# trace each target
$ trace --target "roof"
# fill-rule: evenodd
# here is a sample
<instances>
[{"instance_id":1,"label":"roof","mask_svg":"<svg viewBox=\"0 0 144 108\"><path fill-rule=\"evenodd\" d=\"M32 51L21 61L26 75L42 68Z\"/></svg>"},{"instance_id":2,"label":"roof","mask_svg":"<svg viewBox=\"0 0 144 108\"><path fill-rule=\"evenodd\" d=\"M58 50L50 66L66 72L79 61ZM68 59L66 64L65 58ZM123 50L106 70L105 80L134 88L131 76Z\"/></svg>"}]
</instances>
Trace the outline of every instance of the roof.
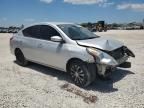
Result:
<instances>
[{"instance_id":1,"label":"roof","mask_svg":"<svg viewBox=\"0 0 144 108\"><path fill-rule=\"evenodd\" d=\"M65 24L73 24L75 23L63 22L39 22L41 23L36 23L33 25L38 24L50 24L54 25Z\"/></svg>"},{"instance_id":2,"label":"roof","mask_svg":"<svg viewBox=\"0 0 144 108\"><path fill-rule=\"evenodd\" d=\"M75 23L63 22L38 22L40 23L35 23L28 25L23 28L24 29L31 26L38 25L48 25L49 24L54 25L67 24L73 24Z\"/></svg>"}]
</instances>

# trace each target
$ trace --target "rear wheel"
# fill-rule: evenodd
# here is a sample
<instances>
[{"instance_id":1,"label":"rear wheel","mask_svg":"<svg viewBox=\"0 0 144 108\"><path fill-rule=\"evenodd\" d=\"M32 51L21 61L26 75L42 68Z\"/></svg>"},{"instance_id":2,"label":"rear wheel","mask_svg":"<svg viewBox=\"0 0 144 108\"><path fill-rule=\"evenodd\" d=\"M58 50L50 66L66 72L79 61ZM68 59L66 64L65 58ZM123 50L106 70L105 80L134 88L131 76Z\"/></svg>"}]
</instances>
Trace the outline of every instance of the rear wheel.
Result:
<instances>
[{"instance_id":1,"label":"rear wheel","mask_svg":"<svg viewBox=\"0 0 144 108\"><path fill-rule=\"evenodd\" d=\"M69 68L68 68L70 75L72 79L75 83L77 85L81 87L86 87L87 86L95 80L96 74L95 70L90 71L88 67L90 65L85 65L87 64L79 60L75 60L71 62Z\"/></svg>"},{"instance_id":2,"label":"rear wheel","mask_svg":"<svg viewBox=\"0 0 144 108\"><path fill-rule=\"evenodd\" d=\"M20 49L16 49L15 54L16 58L16 62L20 65L22 66L26 66L28 63L28 62L25 58L21 50Z\"/></svg>"}]
</instances>

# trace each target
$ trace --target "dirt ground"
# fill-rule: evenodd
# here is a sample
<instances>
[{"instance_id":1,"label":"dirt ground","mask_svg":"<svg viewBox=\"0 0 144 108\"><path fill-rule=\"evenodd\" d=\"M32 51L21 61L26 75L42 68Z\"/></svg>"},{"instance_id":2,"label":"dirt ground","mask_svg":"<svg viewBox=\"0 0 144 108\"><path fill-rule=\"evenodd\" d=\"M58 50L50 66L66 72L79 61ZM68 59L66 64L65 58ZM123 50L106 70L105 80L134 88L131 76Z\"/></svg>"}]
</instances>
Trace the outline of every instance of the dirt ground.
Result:
<instances>
[{"instance_id":1,"label":"dirt ground","mask_svg":"<svg viewBox=\"0 0 144 108\"><path fill-rule=\"evenodd\" d=\"M15 57L10 53L9 46L9 40L12 34L0 34L0 108L22 108L26 107L31 108L144 108L144 31L134 30L136 31L123 31L119 30L115 31L114 30L106 32L96 33L98 35L113 38L119 40L123 42L135 53L136 57L128 60L132 63L132 67L127 69L118 68L111 76L111 80L105 81L99 80L101 79L96 79L94 83L88 87L84 89L78 87L71 83L71 81L66 73L62 72L46 67L36 64L31 64L27 67L23 67L19 66L15 63Z\"/></svg>"}]
</instances>

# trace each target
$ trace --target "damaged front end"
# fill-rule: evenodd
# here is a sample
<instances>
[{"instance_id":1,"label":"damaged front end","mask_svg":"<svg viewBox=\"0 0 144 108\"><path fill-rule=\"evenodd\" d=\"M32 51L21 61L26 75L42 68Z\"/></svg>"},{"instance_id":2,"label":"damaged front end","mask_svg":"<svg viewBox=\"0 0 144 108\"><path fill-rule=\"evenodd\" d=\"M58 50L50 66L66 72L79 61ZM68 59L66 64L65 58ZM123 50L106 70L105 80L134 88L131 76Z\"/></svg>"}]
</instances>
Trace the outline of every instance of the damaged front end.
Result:
<instances>
[{"instance_id":1,"label":"damaged front end","mask_svg":"<svg viewBox=\"0 0 144 108\"><path fill-rule=\"evenodd\" d=\"M126 62L128 60L129 56L134 57L135 57L135 56L132 51L127 48L128 47L123 46L119 48L112 51L105 51L99 50L95 48L87 48L87 52L93 56L95 60L96 65L98 70L98 74L102 76L106 76L110 74L111 72L112 71L113 71L122 64Z\"/></svg>"}]
</instances>

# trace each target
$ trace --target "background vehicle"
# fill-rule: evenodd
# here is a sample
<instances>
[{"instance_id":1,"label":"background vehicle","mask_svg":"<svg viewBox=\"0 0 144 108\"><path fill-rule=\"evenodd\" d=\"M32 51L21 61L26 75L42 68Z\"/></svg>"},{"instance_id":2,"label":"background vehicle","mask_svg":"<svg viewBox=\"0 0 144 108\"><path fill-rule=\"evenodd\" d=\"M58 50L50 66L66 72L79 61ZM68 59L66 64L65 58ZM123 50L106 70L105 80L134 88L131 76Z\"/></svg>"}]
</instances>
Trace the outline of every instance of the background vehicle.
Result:
<instances>
[{"instance_id":1,"label":"background vehicle","mask_svg":"<svg viewBox=\"0 0 144 108\"><path fill-rule=\"evenodd\" d=\"M96 31L103 32L101 31L105 31L106 33L107 29L107 24L106 26L105 21L98 21L96 25Z\"/></svg>"},{"instance_id":2,"label":"background vehicle","mask_svg":"<svg viewBox=\"0 0 144 108\"><path fill-rule=\"evenodd\" d=\"M80 25L88 29L93 32L104 32L102 31L106 32L108 28L106 23L104 22L106 21L99 21L96 23L89 23L91 22L85 23L83 23Z\"/></svg>"},{"instance_id":3,"label":"background vehicle","mask_svg":"<svg viewBox=\"0 0 144 108\"><path fill-rule=\"evenodd\" d=\"M47 23L41 23L32 25L27 27L23 29L13 36L10 40L10 45L11 51L16 57L17 63L22 66L26 66L28 63L28 61L30 61L55 68L70 73L72 79L75 83L77 85L83 87L87 86L95 80L97 74L100 76L106 77L110 74L112 70L121 64L125 62L128 58L130 56L134 57L134 54L125 46L120 42L115 40L103 38L97 36L88 30L78 25L73 24L69 23L49 23L45 22Z\"/></svg>"}]
</instances>

